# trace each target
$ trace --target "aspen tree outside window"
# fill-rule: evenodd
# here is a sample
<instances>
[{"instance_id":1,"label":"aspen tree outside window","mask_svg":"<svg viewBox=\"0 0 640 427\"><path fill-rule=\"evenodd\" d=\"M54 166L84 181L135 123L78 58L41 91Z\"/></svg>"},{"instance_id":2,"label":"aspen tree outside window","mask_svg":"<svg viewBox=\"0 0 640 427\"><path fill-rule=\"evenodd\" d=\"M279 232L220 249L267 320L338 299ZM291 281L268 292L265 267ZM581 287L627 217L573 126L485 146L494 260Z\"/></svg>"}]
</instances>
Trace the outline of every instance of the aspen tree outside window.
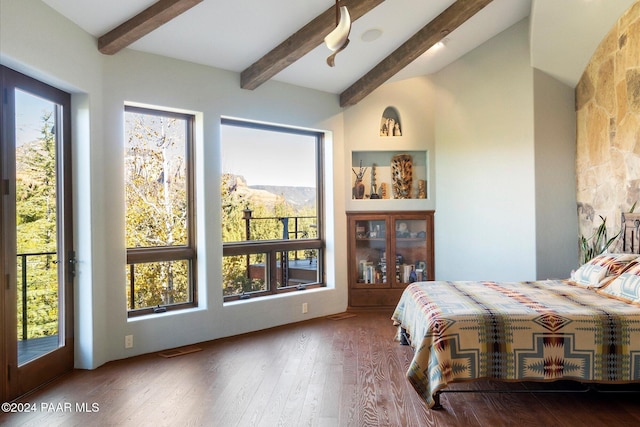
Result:
<instances>
[{"instance_id":1,"label":"aspen tree outside window","mask_svg":"<svg viewBox=\"0 0 640 427\"><path fill-rule=\"evenodd\" d=\"M126 275L127 305L129 316L154 313L197 306L195 279L196 248L195 243L193 156L193 115L151 109L125 106L125 156L124 160L125 184L127 267Z\"/></svg>"}]
</instances>

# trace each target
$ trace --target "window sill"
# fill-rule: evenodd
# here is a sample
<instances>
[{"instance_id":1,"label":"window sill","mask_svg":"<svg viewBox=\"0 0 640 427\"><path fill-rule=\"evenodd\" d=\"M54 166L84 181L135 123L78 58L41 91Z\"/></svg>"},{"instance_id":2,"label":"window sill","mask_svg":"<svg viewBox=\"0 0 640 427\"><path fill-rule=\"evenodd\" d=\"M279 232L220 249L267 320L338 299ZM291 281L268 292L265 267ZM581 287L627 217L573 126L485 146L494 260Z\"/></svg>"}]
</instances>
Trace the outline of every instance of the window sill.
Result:
<instances>
[{"instance_id":1,"label":"window sill","mask_svg":"<svg viewBox=\"0 0 640 427\"><path fill-rule=\"evenodd\" d=\"M276 294L268 295L257 297L228 301L223 303L223 307L228 307L247 304L253 303L257 303L261 301L270 301L279 299L290 298L297 295L308 295L317 293L326 292L334 289L326 286L321 287L309 288L305 290L297 291L284 292Z\"/></svg>"},{"instance_id":2,"label":"window sill","mask_svg":"<svg viewBox=\"0 0 640 427\"><path fill-rule=\"evenodd\" d=\"M206 311L206 307L190 307L182 309L165 311L167 312L145 314L131 317L127 317L127 323L133 323L141 321L156 319L168 317L188 315L201 312Z\"/></svg>"}]
</instances>

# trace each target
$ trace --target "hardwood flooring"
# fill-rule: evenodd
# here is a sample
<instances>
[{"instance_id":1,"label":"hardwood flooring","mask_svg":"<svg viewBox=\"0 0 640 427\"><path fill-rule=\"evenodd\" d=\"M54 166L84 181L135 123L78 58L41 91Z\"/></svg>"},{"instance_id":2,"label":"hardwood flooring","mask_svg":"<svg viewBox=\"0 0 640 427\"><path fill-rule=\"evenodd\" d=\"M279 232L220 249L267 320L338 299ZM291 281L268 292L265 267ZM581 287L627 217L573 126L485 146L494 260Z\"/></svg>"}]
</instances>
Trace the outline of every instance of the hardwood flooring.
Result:
<instances>
[{"instance_id":1,"label":"hardwood flooring","mask_svg":"<svg viewBox=\"0 0 640 427\"><path fill-rule=\"evenodd\" d=\"M198 344L200 351L170 358L152 354L111 362L93 371L77 370L62 377L40 390L18 400L35 408L34 412L14 414L0 413L0 424L11 426L282 426L561 426L640 426L640 394L611 394L447 393L442 395L443 410L428 410L404 377L412 354L412 349L393 340L395 333L387 311L358 313L353 317L337 320L321 318L245 335ZM524 385L486 382L453 385L457 389L501 389L522 390Z\"/></svg>"}]
</instances>

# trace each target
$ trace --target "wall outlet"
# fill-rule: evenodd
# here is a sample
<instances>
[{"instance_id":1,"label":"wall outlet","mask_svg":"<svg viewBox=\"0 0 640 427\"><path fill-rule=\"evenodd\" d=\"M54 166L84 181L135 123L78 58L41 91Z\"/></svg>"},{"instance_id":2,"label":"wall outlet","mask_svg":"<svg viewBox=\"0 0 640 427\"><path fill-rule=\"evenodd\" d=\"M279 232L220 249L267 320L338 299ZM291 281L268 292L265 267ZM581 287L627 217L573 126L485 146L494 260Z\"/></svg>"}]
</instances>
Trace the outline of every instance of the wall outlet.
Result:
<instances>
[{"instance_id":1,"label":"wall outlet","mask_svg":"<svg viewBox=\"0 0 640 427\"><path fill-rule=\"evenodd\" d=\"M133 335L126 335L125 338L125 348L133 348Z\"/></svg>"},{"instance_id":2,"label":"wall outlet","mask_svg":"<svg viewBox=\"0 0 640 427\"><path fill-rule=\"evenodd\" d=\"M308 312L308 303L304 302L306 303L302 303L302 313L304 314Z\"/></svg>"}]
</instances>

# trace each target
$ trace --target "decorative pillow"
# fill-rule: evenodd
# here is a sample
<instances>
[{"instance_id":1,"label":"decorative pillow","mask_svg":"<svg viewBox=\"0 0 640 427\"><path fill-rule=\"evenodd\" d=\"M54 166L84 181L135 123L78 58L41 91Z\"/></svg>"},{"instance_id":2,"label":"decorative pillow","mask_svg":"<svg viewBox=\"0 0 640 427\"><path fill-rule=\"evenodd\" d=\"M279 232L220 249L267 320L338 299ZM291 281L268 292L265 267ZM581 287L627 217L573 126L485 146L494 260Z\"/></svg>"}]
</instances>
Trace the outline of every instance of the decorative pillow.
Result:
<instances>
[{"instance_id":1,"label":"decorative pillow","mask_svg":"<svg viewBox=\"0 0 640 427\"><path fill-rule=\"evenodd\" d=\"M622 273L609 282L609 284L598 290L598 292L607 295L629 302L636 303L640 303L640 262L634 262L629 268L625 269Z\"/></svg>"},{"instance_id":2,"label":"decorative pillow","mask_svg":"<svg viewBox=\"0 0 640 427\"><path fill-rule=\"evenodd\" d=\"M606 279L611 276L616 276L632 261L639 256L636 254L614 254L606 253L595 257L583 265L571 275L571 280L577 285L589 288L599 288L603 286L607 283Z\"/></svg>"}]
</instances>

